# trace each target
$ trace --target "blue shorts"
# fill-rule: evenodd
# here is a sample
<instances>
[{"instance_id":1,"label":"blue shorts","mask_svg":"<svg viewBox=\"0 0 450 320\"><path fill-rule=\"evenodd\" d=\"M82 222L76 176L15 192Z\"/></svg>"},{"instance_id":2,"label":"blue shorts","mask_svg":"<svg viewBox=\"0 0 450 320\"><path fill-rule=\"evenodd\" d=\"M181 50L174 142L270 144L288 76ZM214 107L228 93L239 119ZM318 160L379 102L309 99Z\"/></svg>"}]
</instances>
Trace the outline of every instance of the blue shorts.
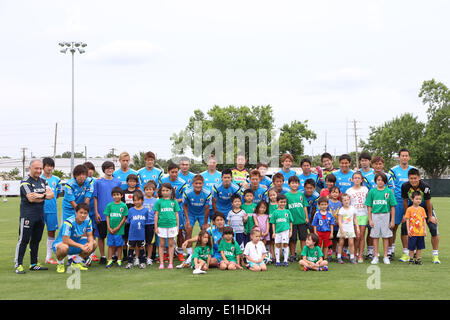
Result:
<instances>
[{"instance_id":1,"label":"blue shorts","mask_svg":"<svg viewBox=\"0 0 450 320\"><path fill-rule=\"evenodd\" d=\"M122 235L110 234L108 234L107 237L107 246L110 247L119 247L124 245L124 243Z\"/></svg>"},{"instance_id":2,"label":"blue shorts","mask_svg":"<svg viewBox=\"0 0 450 320\"><path fill-rule=\"evenodd\" d=\"M395 207L395 224L398 225L402 222L402 219L404 215L403 199L400 200L396 199L397 200L397 204Z\"/></svg>"},{"instance_id":3,"label":"blue shorts","mask_svg":"<svg viewBox=\"0 0 450 320\"><path fill-rule=\"evenodd\" d=\"M203 226L205 219L204 215L202 216L197 216L189 215L188 218L189 218L189 222L192 228L193 228L196 222L198 221L200 228ZM209 223L209 218L208 221Z\"/></svg>"},{"instance_id":4,"label":"blue shorts","mask_svg":"<svg viewBox=\"0 0 450 320\"><path fill-rule=\"evenodd\" d=\"M80 248L69 246L69 250L67 254L68 255L76 255L81 253L82 252ZM81 238L79 242L78 243L83 245L87 243L87 238ZM54 242L52 248L53 248L53 252L56 253L56 247L62 242L55 243L57 242Z\"/></svg>"},{"instance_id":5,"label":"blue shorts","mask_svg":"<svg viewBox=\"0 0 450 320\"><path fill-rule=\"evenodd\" d=\"M218 264L221 262L222 258L220 252L214 252L214 253L211 258L215 258L216 259Z\"/></svg>"},{"instance_id":6,"label":"blue shorts","mask_svg":"<svg viewBox=\"0 0 450 320\"><path fill-rule=\"evenodd\" d=\"M408 250L412 251L415 250L421 250L425 249L425 243L424 236L414 236L408 238Z\"/></svg>"},{"instance_id":7,"label":"blue shorts","mask_svg":"<svg viewBox=\"0 0 450 320\"><path fill-rule=\"evenodd\" d=\"M45 221L47 227L47 231L54 231L58 229L58 218L57 213L46 213L45 211L44 215Z\"/></svg>"},{"instance_id":8,"label":"blue shorts","mask_svg":"<svg viewBox=\"0 0 450 320\"><path fill-rule=\"evenodd\" d=\"M183 211L183 213L179 212L178 211L179 217L179 229L184 229L185 227L185 216Z\"/></svg>"}]
</instances>

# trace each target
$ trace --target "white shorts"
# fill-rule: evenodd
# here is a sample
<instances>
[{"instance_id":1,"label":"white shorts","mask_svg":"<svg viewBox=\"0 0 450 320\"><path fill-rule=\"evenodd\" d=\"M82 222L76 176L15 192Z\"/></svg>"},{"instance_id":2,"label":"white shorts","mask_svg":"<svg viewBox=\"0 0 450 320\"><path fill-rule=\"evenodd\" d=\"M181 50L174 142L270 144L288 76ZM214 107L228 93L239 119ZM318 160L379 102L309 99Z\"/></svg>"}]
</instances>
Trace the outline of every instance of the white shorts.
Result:
<instances>
[{"instance_id":1,"label":"white shorts","mask_svg":"<svg viewBox=\"0 0 450 320\"><path fill-rule=\"evenodd\" d=\"M163 238L173 238L177 236L178 234L178 229L177 227L169 228L162 228L158 227L158 237Z\"/></svg>"},{"instance_id":2,"label":"white shorts","mask_svg":"<svg viewBox=\"0 0 450 320\"><path fill-rule=\"evenodd\" d=\"M279 233L275 233L275 244L280 243L285 244L289 243L289 233L290 229L283 231Z\"/></svg>"}]
</instances>

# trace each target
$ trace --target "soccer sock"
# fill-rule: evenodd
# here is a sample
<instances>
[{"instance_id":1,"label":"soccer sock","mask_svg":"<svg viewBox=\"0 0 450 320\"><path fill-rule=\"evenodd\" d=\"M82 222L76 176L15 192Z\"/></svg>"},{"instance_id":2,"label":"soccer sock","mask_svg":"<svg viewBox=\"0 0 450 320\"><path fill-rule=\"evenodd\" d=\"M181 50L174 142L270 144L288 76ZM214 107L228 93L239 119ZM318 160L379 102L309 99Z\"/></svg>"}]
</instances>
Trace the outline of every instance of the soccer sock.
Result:
<instances>
[{"instance_id":1,"label":"soccer sock","mask_svg":"<svg viewBox=\"0 0 450 320\"><path fill-rule=\"evenodd\" d=\"M339 259L341 258L341 254L338 253L337 256L338 260Z\"/></svg>"},{"instance_id":2,"label":"soccer sock","mask_svg":"<svg viewBox=\"0 0 450 320\"><path fill-rule=\"evenodd\" d=\"M277 262L279 263L280 262L281 248L275 248L276 263Z\"/></svg>"},{"instance_id":3,"label":"soccer sock","mask_svg":"<svg viewBox=\"0 0 450 320\"><path fill-rule=\"evenodd\" d=\"M52 256L53 249L52 246L55 240L56 239L52 237L48 237L47 242L47 251L46 260L49 260Z\"/></svg>"},{"instance_id":4,"label":"soccer sock","mask_svg":"<svg viewBox=\"0 0 450 320\"><path fill-rule=\"evenodd\" d=\"M350 259L354 259L355 257L355 255L354 254L350 254Z\"/></svg>"},{"instance_id":5,"label":"soccer sock","mask_svg":"<svg viewBox=\"0 0 450 320\"><path fill-rule=\"evenodd\" d=\"M288 260L289 254L289 247L285 247L283 250L284 263L285 262L289 261Z\"/></svg>"},{"instance_id":6,"label":"soccer sock","mask_svg":"<svg viewBox=\"0 0 450 320\"><path fill-rule=\"evenodd\" d=\"M395 252L395 244L392 244L391 249L392 247L391 253L394 254Z\"/></svg>"},{"instance_id":7,"label":"soccer sock","mask_svg":"<svg viewBox=\"0 0 450 320\"><path fill-rule=\"evenodd\" d=\"M61 260L56 260L58 264L64 264L64 258Z\"/></svg>"},{"instance_id":8,"label":"soccer sock","mask_svg":"<svg viewBox=\"0 0 450 320\"><path fill-rule=\"evenodd\" d=\"M192 247L191 248L187 248L187 250L186 250L188 255L192 255L193 250Z\"/></svg>"},{"instance_id":9,"label":"soccer sock","mask_svg":"<svg viewBox=\"0 0 450 320\"><path fill-rule=\"evenodd\" d=\"M408 248L403 248L403 254L407 254L408 256L409 252Z\"/></svg>"},{"instance_id":10,"label":"soccer sock","mask_svg":"<svg viewBox=\"0 0 450 320\"><path fill-rule=\"evenodd\" d=\"M438 256L438 250L433 250L432 253L433 256Z\"/></svg>"},{"instance_id":11,"label":"soccer sock","mask_svg":"<svg viewBox=\"0 0 450 320\"><path fill-rule=\"evenodd\" d=\"M374 254L374 247L372 246L368 246L367 248L368 254Z\"/></svg>"}]
</instances>

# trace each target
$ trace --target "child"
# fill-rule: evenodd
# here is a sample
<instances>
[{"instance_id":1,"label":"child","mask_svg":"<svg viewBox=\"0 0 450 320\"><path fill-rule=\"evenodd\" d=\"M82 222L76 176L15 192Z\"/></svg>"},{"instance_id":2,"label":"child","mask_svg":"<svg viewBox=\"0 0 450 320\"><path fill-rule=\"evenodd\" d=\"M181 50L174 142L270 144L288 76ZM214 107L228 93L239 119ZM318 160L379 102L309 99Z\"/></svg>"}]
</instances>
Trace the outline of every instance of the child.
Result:
<instances>
[{"instance_id":1,"label":"child","mask_svg":"<svg viewBox=\"0 0 450 320\"><path fill-rule=\"evenodd\" d=\"M383 261L386 265L391 263L388 257L388 252L389 238L392 237L392 229L395 223L395 207L397 203L392 190L386 187L387 177L384 173L377 173L375 176L375 180L377 184L377 187L370 190L365 203L368 208L369 225L372 227L370 235L374 240L374 256L370 264L378 264L378 242L380 235L383 239L384 256Z\"/></svg>"},{"instance_id":2,"label":"child","mask_svg":"<svg viewBox=\"0 0 450 320\"><path fill-rule=\"evenodd\" d=\"M317 209L317 202L319 197L320 197L319 193L315 190L316 188L316 184L313 179L307 179L304 183L304 195L307 203L308 221L309 219L308 227L310 232L313 232L312 227L310 224L314 216Z\"/></svg>"},{"instance_id":3,"label":"child","mask_svg":"<svg viewBox=\"0 0 450 320\"><path fill-rule=\"evenodd\" d=\"M338 218L337 213L338 215L339 210L342 206L341 202L339 201L340 195L340 191L339 187L336 186L330 189L329 202L328 208L329 210L332 214L334 218L335 222L335 226L333 232L332 244L331 253L329 249L328 255L330 256L334 254L336 255L337 237L337 233L339 228L338 225Z\"/></svg>"},{"instance_id":4,"label":"child","mask_svg":"<svg viewBox=\"0 0 450 320\"><path fill-rule=\"evenodd\" d=\"M160 264L159 268L160 270L164 269L164 264L163 260L165 243L167 238L168 244L168 250L169 262L168 269L173 269L174 245L175 237L177 236L179 227L179 217L178 213L180 210L177 200L175 198L175 191L170 183L163 183L158 192L158 199L153 208L155 212L154 222L155 232L159 238L159 254Z\"/></svg>"},{"instance_id":5,"label":"child","mask_svg":"<svg viewBox=\"0 0 450 320\"><path fill-rule=\"evenodd\" d=\"M194 251L191 257L192 265L194 269L193 274L205 274L208 269L211 260L212 248L211 235L205 230L201 230L198 236L198 241Z\"/></svg>"},{"instance_id":6,"label":"child","mask_svg":"<svg viewBox=\"0 0 450 320\"><path fill-rule=\"evenodd\" d=\"M325 177L325 181L326 187L321 190L320 194L321 198L323 196L328 198L332 188L335 187L336 183L336 177L333 175L335 174L330 173Z\"/></svg>"},{"instance_id":7,"label":"child","mask_svg":"<svg viewBox=\"0 0 450 320\"><path fill-rule=\"evenodd\" d=\"M154 210L154 206L157 200L154 196L157 186L156 182L152 180L149 180L144 187L144 192L145 192L143 205L148 211L148 216L145 225L145 240L146 244L147 262L146 260L147 265L152 265L153 263L152 257L153 253L154 230L154 218L155 214Z\"/></svg>"},{"instance_id":8,"label":"child","mask_svg":"<svg viewBox=\"0 0 450 320\"><path fill-rule=\"evenodd\" d=\"M287 208L290 212L293 220L292 232L292 236L289 240L290 254L292 255L287 259L291 262L297 259L296 252L296 247L297 239L300 240L301 250L305 244L307 232L307 225L309 222L309 220L307 208L308 204L306 200L305 196L302 192L298 191L300 184L299 178L296 176L291 176L288 181L289 186L291 191L285 194L287 201Z\"/></svg>"},{"instance_id":9,"label":"child","mask_svg":"<svg viewBox=\"0 0 450 320\"><path fill-rule=\"evenodd\" d=\"M245 211L248 216L248 218L246 222L245 223L245 232L244 245L245 247L246 243L250 241L250 232L255 224L254 221L253 217L257 203L254 203L254 193L252 189L248 189L244 191L243 198L244 202L241 206L241 209Z\"/></svg>"},{"instance_id":10,"label":"child","mask_svg":"<svg viewBox=\"0 0 450 320\"><path fill-rule=\"evenodd\" d=\"M268 208L269 228L269 250L272 257L272 263L276 262L274 250L273 232L272 223L270 223L270 220L273 214L278 208L277 198L279 194L274 187L268 190L268 199L269 201L268 205L269 209Z\"/></svg>"},{"instance_id":11,"label":"child","mask_svg":"<svg viewBox=\"0 0 450 320\"><path fill-rule=\"evenodd\" d=\"M273 214L271 218L270 217L270 222L274 224L272 225L273 233L273 237L275 241L275 249L276 265L277 267L281 266L280 262L281 248L283 245L284 266L287 267L288 265L289 249L289 240L292 236L292 227L293 219L290 210L285 209L287 204L287 200L286 196L280 194L277 198L278 208Z\"/></svg>"},{"instance_id":12,"label":"child","mask_svg":"<svg viewBox=\"0 0 450 320\"><path fill-rule=\"evenodd\" d=\"M122 184L122 188L124 191L121 201L125 203L128 209L134 206L133 201L133 195L137 188L138 183L139 179L137 175L133 173L128 173L125 184ZM129 229L129 224L125 222L125 227L124 231L123 240L125 245L123 247L123 257L128 257L128 249L127 245ZM122 162L128 160L125 154ZM115 174L120 170L122 169L115 170ZM120 155L119 160L120 162ZM128 158L129 161L129 155Z\"/></svg>"},{"instance_id":13,"label":"child","mask_svg":"<svg viewBox=\"0 0 450 320\"><path fill-rule=\"evenodd\" d=\"M127 205L122 201L123 192L122 188L119 186L114 188L111 192L113 198L113 202L108 203L104 211L104 215L106 216L106 221L108 232L107 240L108 252L108 260L106 265L106 269L112 267L113 263L112 255L117 251L117 266L120 267L122 266L122 248L124 245L123 237L125 226L125 222L127 219L128 214L128 210Z\"/></svg>"},{"instance_id":14,"label":"child","mask_svg":"<svg viewBox=\"0 0 450 320\"><path fill-rule=\"evenodd\" d=\"M134 207L129 208L127 221L130 225L128 239L129 254L128 255L128 262L125 269L131 269L133 266L133 255L130 249L134 249L136 257L138 257L139 261L139 268L144 269L146 266L144 254L145 240L145 224L148 218L148 209L143 207L144 198L144 194L140 190L136 190L133 195L133 199Z\"/></svg>"},{"instance_id":15,"label":"child","mask_svg":"<svg viewBox=\"0 0 450 320\"><path fill-rule=\"evenodd\" d=\"M242 203L240 195L236 194L231 197L232 206L232 210L228 214L227 218L227 222L233 229L236 235L236 240L242 250L244 247L244 240L245 236L244 233L245 229L244 225L248 219L248 215L245 211L240 208Z\"/></svg>"},{"instance_id":16,"label":"child","mask_svg":"<svg viewBox=\"0 0 450 320\"><path fill-rule=\"evenodd\" d=\"M220 240L218 250L221 254L221 260L219 266L220 270L230 270L243 269L240 264L242 251L240 247L234 239L234 235L233 228L229 226L224 227L222 240Z\"/></svg>"},{"instance_id":17,"label":"child","mask_svg":"<svg viewBox=\"0 0 450 320\"><path fill-rule=\"evenodd\" d=\"M258 204L255 209L255 214L253 215L254 225L254 226L258 227L261 233L261 241L266 245L270 240L270 235L269 214L268 216L269 205L263 200L258 203Z\"/></svg>"},{"instance_id":18,"label":"child","mask_svg":"<svg viewBox=\"0 0 450 320\"><path fill-rule=\"evenodd\" d=\"M422 199L422 194L418 191L414 191L411 195L411 199L413 203L406 211L405 216L408 233L408 247L410 259L409 264L414 264L422 265L421 256L421 250L425 249L425 244L424 237L427 235L425 226L426 224L426 219L427 215L423 207L420 206ZM416 259L414 262L414 250L416 255Z\"/></svg>"},{"instance_id":19,"label":"child","mask_svg":"<svg viewBox=\"0 0 450 320\"><path fill-rule=\"evenodd\" d=\"M316 245L319 239L318 235L311 233L307 235L306 244L301 253L302 258L299 262L300 266L303 267L304 271L312 270L321 271L328 271L328 261L323 259L323 254L319 246Z\"/></svg>"},{"instance_id":20,"label":"child","mask_svg":"<svg viewBox=\"0 0 450 320\"><path fill-rule=\"evenodd\" d=\"M317 245L323 250L325 260L328 260L328 247L332 245L333 234L335 221L333 215L328 209L328 205L329 203L327 197L319 197L318 204L319 210L314 216L313 220L312 225L314 229L314 233L318 235L318 241Z\"/></svg>"},{"instance_id":21,"label":"child","mask_svg":"<svg viewBox=\"0 0 450 320\"><path fill-rule=\"evenodd\" d=\"M350 261L352 264L356 264L355 257L354 243L354 239L358 235L359 237L359 227L356 214L356 209L350 205L350 196L344 193L341 197L343 207L340 208L338 215L339 219L339 230L337 236L339 239L339 244L337 257L338 263L343 264L342 255L342 249L344 245L344 240L348 238L348 244L350 251Z\"/></svg>"},{"instance_id":22,"label":"child","mask_svg":"<svg viewBox=\"0 0 450 320\"><path fill-rule=\"evenodd\" d=\"M260 241L261 233L260 229L255 226L250 233L251 242L248 242L245 247L244 254L249 264L249 269L253 271L266 271L267 269L266 265L265 265L264 261L266 254L266 249L264 243Z\"/></svg>"},{"instance_id":23,"label":"child","mask_svg":"<svg viewBox=\"0 0 450 320\"><path fill-rule=\"evenodd\" d=\"M353 174L353 187L347 190L347 193L350 197L350 204L357 210L356 215L358 222L360 232L355 241L355 252L358 256L358 263L364 263L363 255L364 253L365 239L364 239L366 228L368 224L368 215L367 206L364 204L368 193L368 188L363 185L363 176L362 172L358 171ZM368 249L369 253L373 255L373 248L372 243L369 239L368 244Z\"/></svg>"}]
</instances>

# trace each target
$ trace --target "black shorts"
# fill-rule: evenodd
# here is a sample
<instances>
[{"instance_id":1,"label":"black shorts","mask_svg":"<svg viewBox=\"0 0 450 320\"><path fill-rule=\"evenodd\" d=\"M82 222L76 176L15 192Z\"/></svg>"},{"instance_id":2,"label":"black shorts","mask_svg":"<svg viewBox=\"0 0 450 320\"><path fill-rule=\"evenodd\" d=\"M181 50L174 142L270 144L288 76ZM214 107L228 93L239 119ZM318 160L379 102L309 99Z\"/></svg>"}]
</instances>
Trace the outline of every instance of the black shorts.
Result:
<instances>
[{"instance_id":1,"label":"black shorts","mask_svg":"<svg viewBox=\"0 0 450 320\"><path fill-rule=\"evenodd\" d=\"M269 223L269 232L270 240L268 241L274 241L273 236L273 227L272 229L273 224Z\"/></svg>"},{"instance_id":2,"label":"black shorts","mask_svg":"<svg viewBox=\"0 0 450 320\"><path fill-rule=\"evenodd\" d=\"M154 237L154 224L149 224L151 225L145 225L145 240L147 244L152 244Z\"/></svg>"},{"instance_id":3,"label":"black shorts","mask_svg":"<svg viewBox=\"0 0 450 320\"><path fill-rule=\"evenodd\" d=\"M129 223L125 223L124 233L123 238L125 242L128 238L130 225Z\"/></svg>"},{"instance_id":4,"label":"black shorts","mask_svg":"<svg viewBox=\"0 0 450 320\"><path fill-rule=\"evenodd\" d=\"M107 237L107 225L106 221L102 221L99 223L97 223L97 231L99 235L99 238L104 239Z\"/></svg>"},{"instance_id":5,"label":"black shorts","mask_svg":"<svg viewBox=\"0 0 450 320\"><path fill-rule=\"evenodd\" d=\"M137 247L142 248L145 246L145 240L131 240L131 241L129 240L127 244L129 248L133 248Z\"/></svg>"},{"instance_id":6,"label":"black shorts","mask_svg":"<svg viewBox=\"0 0 450 320\"><path fill-rule=\"evenodd\" d=\"M297 241L297 237L300 241L306 241L306 238L308 233L307 231L308 229L306 224L299 224L297 225L293 225L292 228L292 235L290 239L289 238L289 242L295 242Z\"/></svg>"}]
</instances>

